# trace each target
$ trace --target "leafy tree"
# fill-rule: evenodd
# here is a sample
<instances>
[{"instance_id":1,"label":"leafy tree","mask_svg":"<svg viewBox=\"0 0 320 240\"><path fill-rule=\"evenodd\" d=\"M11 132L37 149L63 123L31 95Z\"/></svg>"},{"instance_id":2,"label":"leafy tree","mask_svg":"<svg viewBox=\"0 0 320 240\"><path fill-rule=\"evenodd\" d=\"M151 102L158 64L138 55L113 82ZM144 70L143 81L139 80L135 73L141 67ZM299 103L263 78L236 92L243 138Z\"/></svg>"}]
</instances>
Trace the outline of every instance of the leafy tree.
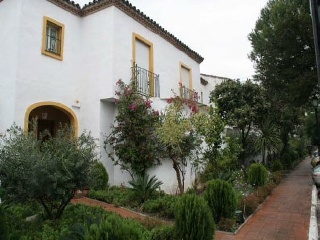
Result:
<instances>
[{"instance_id":1,"label":"leafy tree","mask_svg":"<svg viewBox=\"0 0 320 240\"><path fill-rule=\"evenodd\" d=\"M151 108L151 101L136 92L135 83L131 82L128 86L123 81L119 80L117 84L120 90L115 93L119 98L116 103L118 110L118 115L116 116L115 123L110 134L105 140L105 148L107 152L107 145L113 147L116 157L113 157L113 150L109 155L116 165L120 165L122 169L128 171L132 177L135 175L144 175L147 169L159 163L159 146L157 137L155 133L155 126L159 121L159 113Z\"/></svg>"},{"instance_id":2,"label":"leafy tree","mask_svg":"<svg viewBox=\"0 0 320 240\"><path fill-rule=\"evenodd\" d=\"M253 31L249 35L253 51L250 54L250 59L254 62L256 70L255 80L260 82L267 92L271 106L269 110L269 116L275 116L275 124L280 128L280 137L282 141L282 149L280 154L280 158L284 157L290 149L289 142L294 135L297 128L301 123L301 117L305 112L304 108L309 105L309 97L317 83L317 76L314 43L309 2L302 0L270 0L266 6L262 11Z\"/></svg>"},{"instance_id":3,"label":"leafy tree","mask_svg":"<svg viewBox=\"0 0 320 240\"><path fill-rule=\"evenodd\" d=\"M310 139L310 144L314 146L317 146L320 142L320 137L318 133L319 130L317 129L316 122L316 117L314 112L308 112L306 117L304 119L304 124L305 130L304 128L305 133ZM318 121L320 121L319 118Z\"/></svg>"},{"instance_id":4,"label":"leafy tree","mask_svg":"<svg viewBox=\"0 0 320 240\"><path fill-rule=\"evenodd\" d=\"M223 121L220 117L218 113L218 109L211 106L209 110L209 114L203 113L196 114L194 119L195 125L197 131L203 138L206 143L206 147L203 153L203 158L208 162L213 163L218 156L222 146L224 139L222 134L225 128L225 125Z\"/></svg>"},{"instance_id":5,"label":"leafy tree","mask_svg":"<svg viewBox=\"0 0 320 240\"><path fill-rule=\"evenodd\" d=\"M29 200L33 200L41 204L45 211L48 218L54 220L60 218L65 208L74 196L77 190L81 190L88 186L89 173L91 165L97 159L95 151L96 145L94 140L89 133L82 133L79 138L75 138L72 130L67 128L60 129L56 137L47 139L44 141L38 140L34 132L24 133L22 129L14 124L0 140L0 178L4 192L3 201L16 201L25 202Z\"/></svg>"},{"instance_id":6,"label":"leafy tree","mask_svg":"<svg viewBox=\"0 0 320 240\"><path fill-rule=\"evenodd\" d=\"M8 228L6 218L6 214L4 210L3 206L0 202L0 239L5 240L9 239Z\"/></svg>"},{"instance_id":7,"label":"leafy tree","mask_svg":"<svg viewBox=\"0 0 320 240\"><path fill-rule=\"evenodd\" d=\"M169 158L172 161L174 170L175 170L178 183L179 193L184 194L184 186L185 172L184 167L187 166L188 162L194 163L198 160L198 156L197 152L201 144L201 140L195 129L193 118L197 111L196 103L178 97L169 99L165 113L162 117L162 121L157 128L156 131L159 137L161 143L164 147L164 156Z\"/></svg>"},{"instance_id":8,"label":"leafy tree","mask_svg":"<svg viewBox=\"0 0 320 240\"><path fill-rule=\"evenodd\" d=\"M240 143L243 150L240 155L241 164L247 166L245 150L248 146L249 137L259 121L264 115L268 107L268 103L263 89L258 85L249 80L243 83L238 80L227 80L216 86L217 87L210 93L210 101L216 103L219 111L219 114L226 124L232 127L240 132Z\"/></svg>"},{"instance_id":9,"label":"leafy tree","mask_svg":"<svg viewBox=\"0 0 320 240\"><path fill-rule=\"evenodd\" d=\"M250 55L250 59L254 62L256 71L255 80L259 81L266 90L269 96L276 96L276 103L299 107L307 103L310 94L317 82L315 54L309 2L305 0L270 0L264 9L262 9L260 16L256 23L254 30L248 35L253 49Z\"/></svg>"}]
</instances>

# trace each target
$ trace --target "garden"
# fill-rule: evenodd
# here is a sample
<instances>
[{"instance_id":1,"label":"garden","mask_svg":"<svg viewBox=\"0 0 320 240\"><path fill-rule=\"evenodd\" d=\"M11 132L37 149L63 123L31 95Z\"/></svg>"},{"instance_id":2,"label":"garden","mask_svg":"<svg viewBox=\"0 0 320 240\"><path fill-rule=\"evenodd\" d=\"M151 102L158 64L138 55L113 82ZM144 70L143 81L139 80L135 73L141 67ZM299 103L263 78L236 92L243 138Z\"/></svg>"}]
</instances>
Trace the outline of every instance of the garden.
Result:
<instances>
[{"instance_id":1,"label":"garden","mask_svg":"<svg viewBox=\"0 0 320 240\"><path fill-rule=\"evenodd\" d=\"M118 111L111 133L105 136L105 149L112 161L130 174L133 179L126 184L119 186L109 186L108 173L97 154L96 141L89 132L84 132L76 138L73 129L63 125L53 139L47 131L36 136L36 121L28 134L14 124L0 139L0 178L1 182L0 195L2 202L0 206L0 239L20 239L24 240L55 239L117 239L126 240L213 239L215 231L236 232L241 225L264 201L283 178L306 154L307 139L291 135L287 138L281 138L281 131L274 122L262 116L268 106L266 99L258 85L248 82L226 81L212 92L211 98L217 107L200 110L196 102L176 97L168 99L168 106L163 113L153 110L151 100L136 93L134 83L127 85L120 80L117 103ZM149 217L144 220L126 219L100 208L71 203L77 192L89 189L88 197L145 214ZM156 176L148 176L148 169L161 164L162 159L171 160L173 168L172 173L176 176L177 194L169 194L160 189L163 183ZM224 91L237 88L244 95L240 103L225 105L230 102L229 94L224 95ZM194 169L196 177L193 185L185 189L185 167L189 165ZM226 124L236 126L231 130L226 131ZM115 156L108 152L112 145ZM247 98L248 92L257 96ZM253 109L257 112L253 116Z\"/></svg>"}]
</instances>

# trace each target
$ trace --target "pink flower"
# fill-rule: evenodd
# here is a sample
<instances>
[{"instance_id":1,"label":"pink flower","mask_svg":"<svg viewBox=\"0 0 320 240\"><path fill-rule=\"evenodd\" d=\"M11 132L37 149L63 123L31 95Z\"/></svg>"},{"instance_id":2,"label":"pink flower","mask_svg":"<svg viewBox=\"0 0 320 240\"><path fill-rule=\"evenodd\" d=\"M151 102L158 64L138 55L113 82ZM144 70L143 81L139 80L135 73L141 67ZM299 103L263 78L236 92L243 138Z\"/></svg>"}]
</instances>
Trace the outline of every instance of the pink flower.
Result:
<instances>
[{"instance_id":1,"label":"pink flower","mask_svg":"<svg viewBox=\"0 0 320 240\"><path fill-rule=\"evenodd\" d=\"M172 97L166 101L168 102L166 103L172 103L173 102L173 98Z\"/></svg>"},{"instance_id":2,"label":"pink flower","mask_svg":"<svg viewBox=\"0 0 320 240\"><path fill-rule=\"evenodd\" d=\"M137 106L134 104L130 104L129 107L129 109L133 111L137 109Z\"/></svg>"},{"instance_id":3,"label":"pink flower","mask_svg":"<svg viewBox=\"0 0 320 240\"><path fill-rule=\"evenodd\" d=\"M190 107L190 108L193 113L197 113L199 110L197 105L195 104L191 106Z\"/></svg>"},{"instance_id":4,"label":"pink flower","mask_svg":"<svg viewBox=\"0 0 320 240\"><path fill-rule=\"evenodd\" d=\"M116 83L116 85L120 85L124 83L123 82L120 78Z\"/></svg>"},{"instance_id":5,"label":"pink flower","mask_svg":"<svg viewBox=\"0 0 320 240\"><path fill-rule=\"evenodd\" d=\"M151 101L149 100L148 99L145 103L147 108L150 108L151 106Z\"/></svg>"}]
</instances>

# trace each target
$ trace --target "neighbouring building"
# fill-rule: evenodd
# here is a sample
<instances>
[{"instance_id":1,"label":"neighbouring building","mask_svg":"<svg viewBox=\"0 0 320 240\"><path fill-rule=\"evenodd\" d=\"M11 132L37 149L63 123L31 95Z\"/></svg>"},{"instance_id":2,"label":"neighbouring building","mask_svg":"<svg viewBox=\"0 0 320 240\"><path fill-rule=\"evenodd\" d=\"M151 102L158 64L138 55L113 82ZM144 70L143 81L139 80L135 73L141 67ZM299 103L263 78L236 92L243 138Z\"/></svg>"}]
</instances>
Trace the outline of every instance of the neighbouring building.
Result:
<instances>
[{"instance_id":1,"label":"neighbouring building","mask_svg":"<svg viewBox=\"0 0 320 240\"><path fill-rule=\"evenodd\" d=\"M127 83L132 79L137 81L141 94L150 95L155 109L164 109L167 100L175 93L185 98L192 98L196 95L201 96L197 100L201 106L209 105L209 94L215 83L211 79L222 79L207 75L200 75L200 64L204 59L172 34L168 32L126 0L98 0L81 7L70 0L0 0L0 53L0 134L14 123L23 127L28 132L30 119L38 117L38 131L48 129L54 137L59 123L73 124L77 134L89 129L92 135L100 139L100 146L103 141L102 135L109 132L116 113L116 108L114 103L116 86L116 82L120 79ZM177 188L175 173L169 161L150 171L164 182L163 189L168 192L174 193ZM110 184L117 185L127 182L131 177L112 164L101 146L101 158L109 173ZM186 178L186 186L190 186L195 176L188 167Z\"/></svg>"}]
</instances>

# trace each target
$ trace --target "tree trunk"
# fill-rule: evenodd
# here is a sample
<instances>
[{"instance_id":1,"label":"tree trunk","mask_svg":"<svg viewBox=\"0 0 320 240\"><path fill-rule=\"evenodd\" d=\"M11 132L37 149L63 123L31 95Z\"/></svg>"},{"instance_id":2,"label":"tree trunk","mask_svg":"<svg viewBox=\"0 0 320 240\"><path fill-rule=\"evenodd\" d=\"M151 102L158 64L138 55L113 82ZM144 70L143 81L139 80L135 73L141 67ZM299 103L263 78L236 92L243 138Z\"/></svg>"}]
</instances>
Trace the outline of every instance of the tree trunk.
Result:
<instances>
[{"instance_id":1,"label":"tree trunk","mask_svg":"<svg viewBox=\"0 0 320 240\"><path fill-rule=\"evenodd\" d=\"M173 162L173 167L176 173L177 180L178 182L179 193L181 196L184 192L184 185L182 181L180 167L179 169L179 164L173 159L172 158Z\"/></svg>"}]
</instances>

